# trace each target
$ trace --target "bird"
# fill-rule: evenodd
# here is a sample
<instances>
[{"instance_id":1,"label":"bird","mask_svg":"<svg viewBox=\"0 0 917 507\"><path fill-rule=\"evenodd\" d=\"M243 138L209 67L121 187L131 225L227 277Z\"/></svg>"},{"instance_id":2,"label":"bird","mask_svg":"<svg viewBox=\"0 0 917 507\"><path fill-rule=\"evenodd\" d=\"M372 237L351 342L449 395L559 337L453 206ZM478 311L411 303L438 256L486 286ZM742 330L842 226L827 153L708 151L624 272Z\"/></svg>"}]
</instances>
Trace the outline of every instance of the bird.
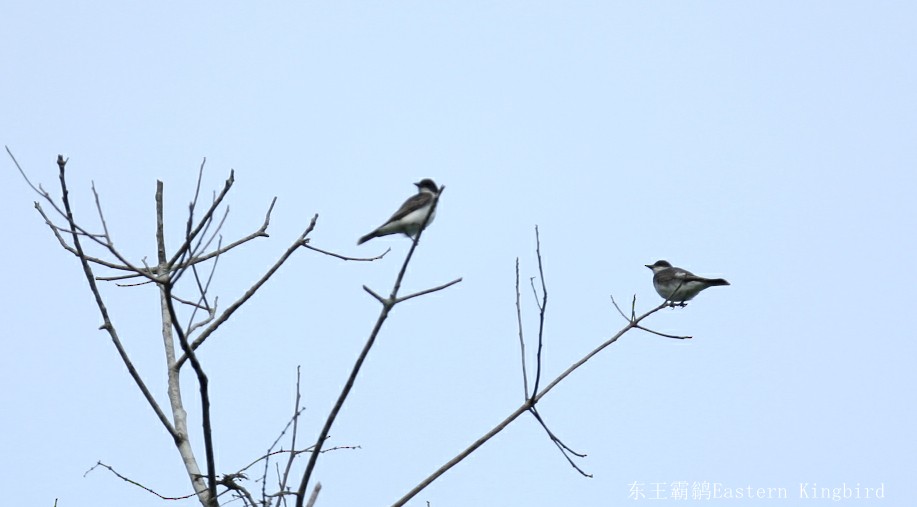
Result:
<instances>
[{"instance_id":1,"label":"bird","mask_svg":"<svg viewBox=\"0 0 917 507\"><path fill-rule=\"evenodd\" d=\"M407 199L395 213L383 224L371 232L361 237L357 243L359 245L377 237L401 233L413 238L419 233L422 225L426 219L428 225L433 222L436 215L436 209L427 221L427 217L435 199L439 194L440 190L432 179L426 178L414 184L418 189L418 193Z\"/></svg>"},{"instance_id":2,"label":"bird","mask_svg":"<svg viewBox=\"0 0 917 507\"><path fill-rule=\"evenodd\" d=\"M686 306L686 302L692 299L703 290L712 286L730 285L728 281L722 278L711 279L698 276L684 269L676 267L664 260L658 260L654 264L645 266L653 271L653 285L658 294L669 302L669 306Z\"/></svg>"}]
</instances>

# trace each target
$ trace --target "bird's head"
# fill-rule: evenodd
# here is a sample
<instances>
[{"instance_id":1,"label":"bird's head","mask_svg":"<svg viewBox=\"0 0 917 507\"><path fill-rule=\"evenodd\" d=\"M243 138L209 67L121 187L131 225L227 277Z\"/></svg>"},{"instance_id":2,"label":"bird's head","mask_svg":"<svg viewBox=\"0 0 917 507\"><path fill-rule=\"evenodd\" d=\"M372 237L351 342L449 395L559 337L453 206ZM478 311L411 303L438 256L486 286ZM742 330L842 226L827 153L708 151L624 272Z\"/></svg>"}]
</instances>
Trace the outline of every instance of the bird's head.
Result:
<instances>
[{"instance_id":1,"label":"bird's head","mask_svg":"<svg viewBox=\"0 0 917 507\"><path fill-rule=\"evenodd\" d=\"M672 266L670 263L664 260L657 260L654 264L650 265L644 265L655 273L668 268L671 268Z\"/></svg>"},{"instance_id":2,"label":"bird's head","mask_svg":"<svg viewBox=\"0 0 917 507\"><path fill-rule=\"evenodd\" d=\"M433 180L428 178L424 178L419 182L413 184L418 187L418 192L426 192L436 194L439 192L439 189Z\"/></svg>"}]
</instances>

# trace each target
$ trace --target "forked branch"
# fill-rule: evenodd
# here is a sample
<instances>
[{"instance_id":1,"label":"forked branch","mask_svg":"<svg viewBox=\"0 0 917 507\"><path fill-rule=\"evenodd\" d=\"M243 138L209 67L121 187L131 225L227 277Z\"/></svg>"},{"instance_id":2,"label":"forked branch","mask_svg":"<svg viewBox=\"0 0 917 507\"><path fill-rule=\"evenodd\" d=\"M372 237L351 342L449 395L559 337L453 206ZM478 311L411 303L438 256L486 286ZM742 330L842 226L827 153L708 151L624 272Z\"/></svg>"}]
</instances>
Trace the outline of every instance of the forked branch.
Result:
<instances>
[{"instance_id":1,"label":"forked branch","mask_svg":"<svg viewBox=\"0 0 917 507\"><path fill-rule=\"evenodd\" d=\"M446 284L399 299L398 294L409 263L418 245L423 232L436 209L439 200L445 187L441 187L434 199L430 209L413 241L395 281L391 292L388 298L384 298L364 285L364 289L374 297L382 306L379 316L360 354L357 359L347 380L335 404L332 408L319 435L303 475L297 494L296 507L303 507L308 484L314 470L319 455L323 445L337 416L349 394L354 384L363 364L391 310L399 303L411 298L446 288L462 280L460 278ZM317 486L309 503L314 503L314 497L318 491Z\"/></svg>"},{"instance_id":2,"label":"forked branch","mask_svg":"<svg viewBox=\"0 0 917 507\"><path fill-rule=\"evenodd\" d=\"M108 311L95 280L92 269L83 251L69 199L69 192L66 180L66 161L60 154L57 159L62 199L66 218L70 226L74 248L81 263L83 271L103 320L101 328L107 331L121 359L132 378L164 427L176 442L180 437L153 396L131 361L110 318ZM50 200L50 196L45 192L46 197Z\"/></svg>"},{"instance_id":3,"label":"forked branch","mask_svg":"<svg viewBox=\"0 0 917 507\"><path fill-rule=\"evenodd\" d=\"M644 320L670 304L666 301L640 315L635 315L635 301L629 318L614 301L615 306L627 322L625 326L570 366L539 391L534 390L530 396L527 389L524 402L499 423L419 483L402 497L393 503L391 507L398 507L404 505L454 466L466 458L503 430L525 412L531 412L546 431L554 444L558 447L573 467L583 475L588 476L570 458L571 454L578 457L586 456L572 450L550 431L536 408L536 404L562 381L600 352L617 341L622 336L632 329L639 329L663 336L674 338L689 338L663 334L648 329L641 325ZM539 321L539 349L543 343L544 315L547 301L546 297L547 291L544 283L543 268L539 245L535 247L539 263L539 272L542 283L541 300L537 301L538 292L531 281L533 290L536 295L536 303L540 310ZM517 295L517 321L519 328L520 349L522 357L524 386L528 383L525 371L525 347L522 329L521 308L519 301L519 278L517 261L516 291ZM541 359L539 354L536 358L536 386L541 372Z\"/></svg>"}]
</instances>

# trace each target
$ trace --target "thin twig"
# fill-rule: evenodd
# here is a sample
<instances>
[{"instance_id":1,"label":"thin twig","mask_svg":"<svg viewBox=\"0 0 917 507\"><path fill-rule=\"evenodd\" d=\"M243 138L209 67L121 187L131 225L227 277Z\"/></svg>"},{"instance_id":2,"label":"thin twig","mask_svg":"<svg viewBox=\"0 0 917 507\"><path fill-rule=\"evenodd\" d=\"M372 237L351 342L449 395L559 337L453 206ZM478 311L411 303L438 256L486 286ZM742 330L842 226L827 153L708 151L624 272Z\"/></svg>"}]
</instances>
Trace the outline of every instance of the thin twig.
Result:
<instances>
[{"instance_id":1,"label":"thin twig","mask_svg":"<svg viewBox=\"0 0 917 507\"><path fill-rule=\"evenodd\" d=\"M100 221L103 228L104 233L104 237L110 246L111 244L111 238L104 215L101 206L98 193L95 187L94 181L91 182L91 187Z\"/></svg>"},{"instance_id":2,"label":"thin twig","mask_svg":"<svg viewBox=\"0 0 917 507\"><path fill-rule=\"evenodd\" d=\"M154 277L134 266L115 249L107 237L105 242L100 239L105 235L92 234L71 220L72 214L60 208L47 191L43 189L40 184L37 188L29 179L7 146L6 150L21 174L31 188L51 205L70 225L70 229L73 237L83 236L108 249L110 253L118 259L125 266L111 265L106 266L116 269L124 269L135 272L154 281ZM74 248L69 247L60 237L56 231L55 226L43 212L36 201L35 206L44 217L48 225L52 227L65 249L92 262L97 261L86 255L82 247L78 251ZM62 155L58 155L58 166L66 165L67 161L63 159Z\"/></svg>"},{"instance_id":3,"label":"thin twig","mask_svg":"<svg viewBox=\"0 0 917 507\"><path fill-rule=\"evenodd\" d=\"M315 447L316 451L321 451L322 446L334 422L355 382L363 363L372 347L389 313L398 302L397 296L408 265L419 243L421 237L430 219L434 214L440 198L445 187L440 187L439 191L432 202L431 207L413 240L404 262L395 281L391 294L387 299L383 299L368 288L363 287L382 304L382 308L375 324L360 354L357 359L347 380L339 396L331 410L318 437ZM308 484L316 464L319 452L314 452L310 457L297 492L296 507L303 507Z\"/></svg>"},{"instance_id":4,"label":"thin twig","mask_svg":"<svg viewBox=\"0 0 917 507\"><path fill-rule=\"evenodd\" d=\"M283 454L291 454L297 456L301 454L312 452L313 450L312 445L311 447L295 450L297 449L281 449L267 453L259 457L238 471L243 472L261 461L271 457ZM358 450L363 448L359 445L340 445L322 449L321 454L341 450Z\"/></svg>"},{"instance_id":5,"label":"thin twig","mask_svg":"<svg viewBox=\"0 0 917 507\"><path fill-rule=\"evenodd\" d=\"M592 478L593 474L588 474L579 467L568 454L568 452L574 456L582 458L586 457L586 454L576 452L560 440L548 427L534 405L529 411L537 420L546 432L549 437L572 467L585 477Z\"/></svg>"},{"instance_id":6,"label":"thin twig","mask_svg":"<svg viewBox=\"0 0 917 507\"><path fill-rule=\"evenodd\" d=\"M456 279L444 284L431 288L427 289L402 297L396 299L394 303L396 304L412 299L416 297L425 295L434 292L440 291L451 286L456 284L464 280L460 277Z\"/></svg>"},{"instance_id":7,"label":"thin twig","mask_svg":"<svg viewBox=\"0 0 917 507\"><path fill-rule=\"evenodd\" d=\"M237 479L247 479L246 475L239 473L235 474L226 474L219 480L218 484L227 488L227 491L234 491L238 493L244 504L256 507L257 504L252 496L246 488L236 482Z\"/></svg>"},{"instance_id":8,"label":"thin twig","mask_svg":"<svg viewBox=\"0 0 917 507\"><path fill-rule=\"evenodd\" d=\"M61 228L53 224L40 205L36 200L34 206L51 230L63 248L77 257L80 257L80 253L66 242L61 235L59 231L64 231L69 234L74 235L85 235L81 232ZM112 269L126 271L132 271L128 266L117 264L99 258L87 256L84 251L83 256L87 261ZM132 274L126 276L134 277L140 275Z\"/></svg>"},{"instance_id":9,"label":"thin twig","mask_svg":"<svg viewBox=\"0 0 917 507\"><path fill-rule=\"evenodd\" d=\"M215 227L211 236L207 238L210 228L213 223L213 213L209 213L204 216L201 223L197 229L197 237L193 239L194 245L188 248L185 253L177 260L177 265L171 263L171 279L174 286L189 268L193 268L193 264L185 262L185 259L193 259L198 256L199 252L207 249L214 238L218 236L228 216L230 206L226 206L219 224ZM196 203L197 196L195 196L195 201L189 204L189 208L188 219L186 223L186 234L191 234Z\"/></svg>"},{"instance_id":10,"label":"thin twig","mask_svg":"<svg viewBox=\"0 0 917 507\"><path fill-rule=\"evenodd\" d=\"M539 392L525 401L522 405L515 410L493 428L421 482L401 498L392 504L392 507L402 506L450 469L480 447L521 415L530 409L559 383L594 356L613 343L626 333L637 326L644 319L666 307L664 302L638 317L590 352L559 375L550 383Z\"/></svg>"},{"instance_id":11,"label":"thin twig","mask_svg":"<svg viewBox=\"0 0 917 507\"><path fill-rule=\"evenodd\" d=\"M216 312L218 307L218 303L219 297L215 296L213 306L207 309L208 316L200 321L193 323L189 323L186 333L189 337L198 329L211 323L216 316Z\"/></svg>"},{"instance_id":12,"label":"thin twig","mask_svg":"<svg viewBox=\"0 0 917 507\"><path fill-rule=\"evenodd\" d=\"M526 367L525 344L524 339L522 318L521 305L520 280L519 259L517 256L515 267L516 310L519 339L521 352L521 360L524 389L524 397L529 398L529 391Z\"/></svg>"},{"instance_id":13,"label":"thin twig","mask_svg":"<svg viewBox=\"0 0 917 507\"><path fill-rule=\"evenodd\" d=\"M263 222L259 229L244 237L214 251L191 258L186 261L178 267L185 268L191 265L197 264L223 254L243 244L260 237L268 237L267 230L270 224L270 220L271 214L277 199L278 198L274 197L267 211Z\"/></svg>"},{"instance_id":14,"label":"thin twig","mask_svg":"<svg viewBox=\"0 0 917 507\"><path fill-rule=\"evenodd\" d=\"M615 300L613 295L610 296L610 297L613 304L615 308L616 308L618 312L626 321L630 322L634 319L628 317L622 310Z\"/></svg>"},{"instance_id":15,"label":"thin twig","mask_svg":"<svg viewBox=\"0 0 917 507\"><path fill-rule=\"evenodd\" d=\"M644 331L650 333L663 337L675 339L691 339L693 336L683 335L677 335L667 334L659 332L646 328L642 326L636 326L636 328Z\"/></svg>"},{"instance_id":16,"label":"thin twig","mask_svg":"<svg viewBox=\"0 0 917 507\"><path fill-rule=\"evenodd\" d=\"M347 261L354 261L367 262L381 259L392 250L390 248L386 249L382 254L372 257L349 257L333 252L327 251L313 246L305 242L302 246L308 249L336 258Z\"/></svg>"},{"instance_id":17,"label":"thin twig","mask_svg":"<svg viewBox=\"0 0 917 507\"><path fill-rule=\"evenodd\" d=\"M116 281L142 277L138 274L134 273L132 274L112 276L96 276L96 281ZM148 279L142 282L135 283L115 284L119 287L132 287L144 285L152 282ZM124 269L130 269L125 266Z\"/></svg>"},{"instance_id":18,"label":"thin twig","mask_svg":"<svg viewBox=\"0 0 917 507\"><path fill-rule=\"evenodd\" d=\"M206 157L203 157L202 162L199 167L199 170L196 182L195 191L194 196L191 203L191 207L195 209L197 201L199 197L206 161Z\"/></svg>"},{"instance_id":19,"label":"thin twig","mask_svg":"<svg viewBox=\"0 0 917 507\"><path fill-rule=\"evenodd\" d=\"M541 310L541 304L538 300L538 295L536 287L535 289L534 281L535 277L530 277L529 279L534 299L535 302L537 307Z\"/></svg>"},{"instance_id":20,"label":"thin twig","mask_svg":"<svg viewBox=\"0 0 917 507\"><path fill-rule=\"evenodd\" d=\"M189 335L197 328L212 320L215 316L215 310L211 308L207 300L207 295L218 265L220 257L216 256L212 265L206 282L202 284L196 265L192 265L191 268L199 295L199 301L202 306L200 308L208 312L208 317L205 321L195 325L194 322L198 307L195 307L195 309L189 317L187 327L187 334ZM221 237L218 247L223 242Z\"/></svg>"},{"instance_id":21,"label":"thin twig","mask_svg":"<svg viewBox=\"0 0 917 507\"><path fill-rule=\"evenodd\" d=\"M379 302L384 305L388 304L388 301L383 297L375 292L370 288L364 284L363 288L366 292L373 296Z\"/></svg>"},{"instance_id":22,"label":"thin twig","mask_svg":"<svg viewBox=\"0 0 917 507\"><path fill-rule=\"evenodd\" d=\"M538 266L542 297L539 303L533 279L529 279L536 297L535 302L539 309L538 348L537 347L535 383L531 394L537 393L543 368L542 355L544 340L544 327L547 304L547 290L543 267L543 259L540 248L540 238L539 229L536 224L535 228L536 242L536 254ZM568 453L578 457L585 457L585 455L574 451L565 444L550 430L535 406L537 400L533 399L531 408L529 410L547 433L550 438L573 468L585 477L593 477L581 469L573 460ZM525 366L524 357L524 343L522 339L522 334L521 314L519 310L519 297L518 280L519 276L517 259L516 273L517 281L517 318L519 322L520 341L523 345L523 366Z\"/></svg>"},{"instance_id":23,"label":"thin twig","mask_svg":"<svg viewBox=\"0 0 917 507\"><path fill-rule=\"evenodd\" d=\"M186 300L177 296L173 295L173 299L185 305L193 307L202 310L206 311L210 311L210 308L205 305ZM123 286L122 284L118 284L119 286ZM149 282L143 282L145 284Z\"/></svg>"},{"instance_id":24,"label":"thin twig","mask_svg":"<svg viewBox=\"0 0 917 507\"><path fill-rule=\"evenodd\" d=\"M182 496L165 496L146 486L121 474L108 465L100 461L84 473L84 478L98 467L103 467L107 469L118 478L142 489L164 500L181 500L193 497L194 493Z\"/></svg>"},{"instance_id":25,"label":"thin twig","mask_svg":"<svg viewBox=\"0 0 917 507\"><path fill-rule=\"evenodd\" d=\"M214 198L213 202L199 222L197 226L187 231L185 241L168 262L169 267L176 266L177 260L185 256L190 248L193 241L207 223L233 185L234 181L234 172L232 169L228 178L225 182L222 191Z\"/></svg>"},{"instance_id":26,"label":"thin twig","mask_svg":"<svg viewBox=\"0 0 917 507\"><path fill-rule=\"evenodd\" d=\"M230 208L228 206L224 209L224 213L219 223L213 231L209 238L202 244L199 243L194 249L191 254L191 258L199 257L199 252L203 251L209 248L211 243L216 239L218 242L217 251L220 252L220 245L222 242L222 237L220 233L228 217ZM183 270L188 268L179 268Z\"/></svg>"},{"instance_id":27,"label":"thin twig","mask_svg":"<svg viewBox=\"0 0 917 507\"><path fill-rule=\"evenodd\" d=\"M540 238L538 226L535 226L536 242L536 254L538 265L539 275L541 282L542 294L541 303L538 305L539 311L538 345L536 357L536 373L532 393L538 392L542 370L542 360L543 338L546 309L548 297L544 275L542 257L540 246Z\"/></svg>"},{"instance_id":28,"label":"thin twig","mask_svg":"<svg viewBox=\"0 0 917 507\"><path fill-rule=\"evenodd\" d=\"M90 265L83 252L82 246L78 235L74 233L72 239L86 277L103 320L101 328L107 331L122 361L136 384L162 424L176 443L180 437L147 387L134 366L121 342L115 327L112 323L106 306L101 296ZM62 200L66 213L67 220L72 230L77 230L69 201L69 194L66 182L65 173L66 160L60 154L57 160L62 196Z\"/></svg>"},{"instance_id":29,"label":"thin twig","mask_svg":"<svg viewBox=\"0 0 917 507\"><path fill-rule=\"evenodd\" d=\"M250 234L231 243L224 247L220 247L216 250L208 253L196 256L185 261L174 268L183 269L204 262L212 258L217 257L243 244L260 237L269 237L266 231L270 223L270 219L272 211L277 199L278 198L274 197L267 211L263 222L259 229ZM119 280L137 277L142 275L133 274L109 277L99 277L96 279L108 281ZM131 270L126 266L120 266L114 265L110 266L114 269Z\"/></svg>"},{"instance_id":30,"label":"thin twig","mask_svg":"<svg viewBox=\"0 0 917 507\"><path fill-rule=\"evenodd\" d=\"M196 350L220 325L227 320L260 289L299 247L305 244L306 238L313 230L319 217L316 213L313 217L308 227L281 256L269 270L236 301L229 306L226 310L195 338L191 346L192 350ZM176 367L180 368L187 359L187 353L176 362Z\"/></svg>"},{"instance_id":31,"label":"thin twig","mask_svg":"<svg viewBox=\"0 0 917 507\"><path fill-rule=\"evenodd\" d=\"M294 407L294 414L292 419L293 429L291 436L291 440L290 449L296 449L296 440L298 433L298 422L301 411L300 407L301 399L300 385L301 383L301 368L297 364L296 377L296 391ZM279 484L279 491L285 491L290 472L296 455L291 453L287 461L282 478ZM285 497L280 497L285 502ZM278 500L278 507L281 501Z\"/></svg>"}]
</instances>

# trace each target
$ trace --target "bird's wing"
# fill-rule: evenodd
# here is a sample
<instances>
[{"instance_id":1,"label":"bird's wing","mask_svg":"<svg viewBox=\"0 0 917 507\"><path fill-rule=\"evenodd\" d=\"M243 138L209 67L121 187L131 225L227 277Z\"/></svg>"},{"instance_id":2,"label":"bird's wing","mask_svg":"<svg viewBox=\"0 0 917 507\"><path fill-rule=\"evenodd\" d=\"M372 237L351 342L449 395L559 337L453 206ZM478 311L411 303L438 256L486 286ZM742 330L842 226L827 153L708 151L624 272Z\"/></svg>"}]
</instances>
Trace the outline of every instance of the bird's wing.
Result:
<instances>
[{"instance_id":1,"label":"bird's wing","mask_svg":"<svg viewBox=\"0 0 917 507\"><path fill-rule=\"evenodd\" d=\"M673 279L689 281L698 278L698 277L689 271L679 268L672 268L673 271L671 275Z\"/></svg>"},{"instance_id":2,"label":"bird's wing","mask_svg":"<svg viewBox=\"0 0 917 507\"><path fill-rule=\"evenodd\" d=\"M402 205L390 218L386 223L388 223L402 219L410 213L423 207L431 203L434 197L431 193L423 192L414 195L405 201Z\"/></svg>"},{"instance_id":3,"label":"bird's wing","mask_svg":"<svg viewBox=\"0 0 917 507\"><path fill-rule=\"evenodd\" d=\"M719 281L721 279L716 279L716 280L691 274L692 273L688 273L682 278L686 282L700 282L707 283Z\"/></svg>"}]
</instances>

